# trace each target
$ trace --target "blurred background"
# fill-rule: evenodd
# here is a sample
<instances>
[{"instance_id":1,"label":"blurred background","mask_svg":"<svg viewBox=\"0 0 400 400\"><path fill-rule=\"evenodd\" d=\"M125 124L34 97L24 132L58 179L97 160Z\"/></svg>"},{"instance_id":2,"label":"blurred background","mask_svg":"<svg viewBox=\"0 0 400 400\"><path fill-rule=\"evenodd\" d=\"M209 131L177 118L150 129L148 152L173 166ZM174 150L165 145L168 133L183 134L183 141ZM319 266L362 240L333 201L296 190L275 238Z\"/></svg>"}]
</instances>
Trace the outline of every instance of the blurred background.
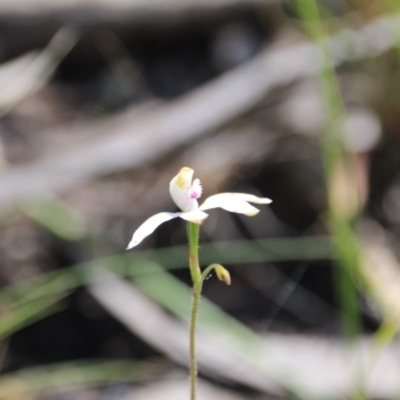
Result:
<instances>
[{"instance_id":1,"label":"blurred background","mask_svg":"<svg viewBox=\"0 0 400 400\"><path fill-rule=\"evenodd\" d=\"M1 0L0 9L0 399L97 400L188 399L188 319L191 305L185 222L174 220L164 224L133 251L124 251L135 229L148 217L160 211L177 211L167 191L170 179L184 166L192 167L203 185L204 197L226 191L250 193L273 199L254 219L214 209L201 229L200 262L204 267L217 261L231 272L232 285L228 287L211 275L204 285L197 341L200 377L199 400L346 399L400 399L400 345L397 335L400 324L400 267L399 263L400 217L400 2L396 0L194 0L132 1Z\"/></svg>"}]
</instances>

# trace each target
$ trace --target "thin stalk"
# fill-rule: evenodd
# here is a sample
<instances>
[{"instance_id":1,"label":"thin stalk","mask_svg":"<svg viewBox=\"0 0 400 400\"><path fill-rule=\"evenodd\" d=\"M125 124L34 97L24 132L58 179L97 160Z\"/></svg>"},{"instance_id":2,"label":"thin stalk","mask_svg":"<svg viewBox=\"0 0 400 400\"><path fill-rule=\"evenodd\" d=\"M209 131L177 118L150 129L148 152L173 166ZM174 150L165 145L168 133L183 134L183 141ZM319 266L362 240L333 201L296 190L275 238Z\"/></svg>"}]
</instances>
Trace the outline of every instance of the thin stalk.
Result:
<instances>
[{"instance_id":1,"label":"thin stalk","mask_svg":"<svg viewBox=\"0 0 400 400\"><path fill-rule=\"evenodd\" d=\"M189 266L192 279L193 283L198 282L201 278L201 273L199 263L198 251L199 245L199 225L188 221L187 227L189 242Z\"/></svg>"},{"instance_id":2,"label":"thin stalk","mask_svg":"<svg viewBox=\"0 0 400 400\"><path fill-rule=\"evenodd\" d=\"M190 399L192 400L196 400L197 388L197 376L198 374L197 369L196 346L196 333L197 321L200 299L202 287L202 282L201 280L193 284L193 297L191 314L190 323L190 381L191 385L190 394L191 392Z\"/></svg>"},{"instance_id":3,"label":"thin stalk","mask_svg":"<svg viewBox=\"0 0 400 400\"><path fill-rule=\"evenodd\" d=\"M359 333L361 325L357 292L354 283L358 277L357 267L359 260L358 242L351 227L351 221L339 213L333 202L332 195L333 184L336 171L346 159L353 156L344 153L341 142L341 133L346 116L346 112L340 92L327 39L326 28L321 20L317 0L297 0L297 6L305 29L316 46L319 68L319 78L325 103L329 117L329 126L322 138L322 152L328 197L328 220L329 229L334 239L333 244L336 251L339 256L338 264L339 268L334 269L337 286L337 294L342 312L342 324L348 337L354 337Z\"/></svg>"},{"instance_id":4,"label":"thin stalk","mask_svg":"<svg viewBox=\"0 0 400 400\"><path fill-rule=\"evenodd\" d=\"M197 377L198 373L197 370L196 347L196 330L198 313L201 293L203 280L199 264L198 252L199 242L199 225L189 222L188 221L187 229L188 227L189 247L189 266L193 283L193 296L190 323L190 338L189 342L190 350L189 348L190 364L190 400L196 400L197 390Z\"/></svg>"}]
</instances>

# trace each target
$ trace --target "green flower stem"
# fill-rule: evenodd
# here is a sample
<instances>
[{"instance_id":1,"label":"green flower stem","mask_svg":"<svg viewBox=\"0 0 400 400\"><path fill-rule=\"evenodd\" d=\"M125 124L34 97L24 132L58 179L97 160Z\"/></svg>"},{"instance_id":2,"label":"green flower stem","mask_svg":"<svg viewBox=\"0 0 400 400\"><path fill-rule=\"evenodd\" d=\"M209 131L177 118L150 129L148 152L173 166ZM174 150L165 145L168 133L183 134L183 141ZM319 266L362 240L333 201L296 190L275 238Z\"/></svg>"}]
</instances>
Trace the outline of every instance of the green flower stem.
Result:
<instances>
[{"instance_id":1,"label":"green flower stem","mask_svg":"<svg viewBox=\"0 0 400 400\"><path fill-rule=\"evenodd\" d=\"M206 269L205 268L201 275L201 278L202 282L204 281L211 272L211 271L215 269L216 265L217 264L213 264L209 265Z\"/></svg>"},{"instance_id":2,"label":"green flower stem","mask_svg":"<svg viewBox=\"0 0 400 400\"><path fill-rule=\"evenodd\" d=\"M201 280L201 272L199 264L198 250L199 246L199 225L191 222L188 222L187 226L189 242L189 266L192 279L193 283L195 283Z\"/></svg>"},{"instance_id":3,"label":"green flower stem","mask_svg":"<svg viewBox=\"0 0 400 400\"><path fill-rule=\"evenodd\" d=\"M203 281L201 280L193 284L193 297L191 314L190 323L190 384L191 388L190 391L191 395L190 400L196 400L197 388L197 370L196 347L196 333L197 321L199 306L201 292L202 286Z\"/></svg>"},{"instance_id":4,"label":"green flower stem","mask_svg":"<svg viewBox=\"0 0 400 400\"><path fill-rule=\"evenodd\" d=\"M223 280L225 283L230 284L230 277L228 272L219 264L212 264L209 266L202 272L199 265L199 257L198 253L199 245L199 233L200 225L188 221L187 227L189 242L189 266L193 284L193 288L192 290L193 296L190 321L190 338L189 342L190 370L190 386L191 400L196 400L197 390L197 376L196 339L196 331L199 307L202 288L204 281L210 272L215 269L219 280ZM221 269L225 272L221 278Z\"/></svg>"},{"instance_id":5,"label":"green flower stem","mask_svg":"<svg viewBox=\"0 0 400 400\"><path fill-rule=\"evenodd\" d=\"M187 229L188 227L189 247L189 266L193 283L193 297L190 322L190 384L191 388L190 391L191 395L190 400L196 400L197 388L197 371L196 348L196 329L198 312L201 293L203 281L203 277L200 269L198 256L199 238L199 225L188 221Z\"/></svg>"}]
</instances>

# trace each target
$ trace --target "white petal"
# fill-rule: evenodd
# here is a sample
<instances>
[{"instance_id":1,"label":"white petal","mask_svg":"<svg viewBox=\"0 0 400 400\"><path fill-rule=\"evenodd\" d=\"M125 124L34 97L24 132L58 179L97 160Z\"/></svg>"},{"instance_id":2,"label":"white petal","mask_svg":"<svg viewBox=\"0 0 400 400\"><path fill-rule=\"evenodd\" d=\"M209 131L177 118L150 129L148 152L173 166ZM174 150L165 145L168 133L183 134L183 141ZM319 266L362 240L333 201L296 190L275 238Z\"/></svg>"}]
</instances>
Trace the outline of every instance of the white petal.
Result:
<instances>
[{"instance_id":1,"label":"white petal","mask_svg":"<svg viewBox=\"0 0 400 400\"><path fill-rule=\"evenodd\" d=\"M185 220L201 225L208 216L208 214L202 211L198 210L194 210L188 212L180 213L180 217Z\"/></svg>"},{"instance_id":2,"label":"white petal","mask_svg":"<svg viewBox=\"0 0 400 400\"><path fill-rule=\"evenodd\" d=\"M196 198L192 198L191 194L192 188L192 180L194 171L190 168L184 166L175 177L171 180L170 185L170 194L173 200L178 207L184 212L191 211L198 208L198 203Z\"/></svg>"},{"instance_id":3,"label":"white petal","mask_svg":"<svg viewBox=\"0 0 400 400\"><path fill-rule=\"evenodd\" d=\"M205 210L215 208L222 208L228 211L238 213L244 214L248 216L252 216L256 215L259 211L258 209L249 204L249 202L260 204L267 204L271 203L271 200L266 198L261 198L254 195L242 193L221 193L208 197L205 201L199 208L199 210Z\"/></svg>"},{"instance_id":4,"label":"white petal","mask_svg":"<svg viewBox=\"0 0 400 400\"><path fill-rule=\"evenodd\" d=\"M132 239L128 245L127 250L132 248L138 245L141 241L152 233L157 227L163 223L179 216L182 213L175 213L163 212L155 215L151 217L144 222L139 227L134 233Z\"/></svg>"},{"instance_id":5,"label":"white petal","mask_svg":"<svg viewBox=\"0 0 400 400\"><path fill-rule=\"evenodd\" d=\"M258 204L268 204L272 203L272 200L268 198L262 198L251 194L243 193L221 193L221 195L229 195L235 198L235 199L239 199L248 202Z\"/></svg>"}]
</instances>

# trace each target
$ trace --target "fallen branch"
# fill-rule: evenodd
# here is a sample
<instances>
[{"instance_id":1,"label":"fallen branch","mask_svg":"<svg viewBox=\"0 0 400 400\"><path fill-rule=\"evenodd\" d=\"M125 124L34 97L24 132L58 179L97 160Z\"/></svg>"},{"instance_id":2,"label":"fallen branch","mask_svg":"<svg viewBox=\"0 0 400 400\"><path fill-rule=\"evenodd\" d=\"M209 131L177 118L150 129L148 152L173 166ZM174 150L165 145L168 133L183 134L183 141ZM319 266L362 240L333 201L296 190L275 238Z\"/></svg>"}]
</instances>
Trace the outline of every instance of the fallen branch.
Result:
<instances>
[{"instance_id":1,"label":"fallen branch","mask_svg":"<svg viewBox=\"0 0 400 400\"><path fill-rule=\"evenodd\" d=\"M168 103L160 104L142 112L134 107L117 116L94 124L89 124L73 129L87 134L88 139L83 143L69 150L30 164L16 167L4 172L0 179L0 211L4 211L24 197L50 190L59 190L100 175L124 169L139 167L207 132L210 132L247 111L256 105L276 87L288 84L298 79L316 75L318 66L316 50L313 45L306 43L286 48L266 49L251 61L206 84L190 93ZM397 42L397 32L400 26L400 15L379 18L357 31L344 30L331 39L331 45L336 65L349 61L375 56L394 47Z\"/></svg>"},{"instance_id":2,"label":"fallen branch","mask_svg":"<svg viewBox=\"0 0 400 400\"><path fill-rule=\"evenodd\" d=\"M63 12L72 16L77 16L79 12L91 10L95 11L95 14L105 15L108 13L118 13L120 16L129 14L129 16L139 13L138 17L143 18L143 13L156 15L163 13L171 14L184 11L189 12L195 9L212 10L219 10L242 5L248 6L249 4L261 6L271 4L279 4L279 0L227 0L216 2L212 0L196 0L188 2L183 0L166 0L162 1L156 0L135 0L131 1L121 0L82 0L78 1L74 0L58 0L57 2L50 0L3 0L0 4L0 11L1 15L14 14L21 16L43 16L43 14L51 14Z\"/></svg>"},{"instance_id":3,"label":"fallen branch","mask_svg":"<svg viewBox=\"0 0 400 400\"><path fill-rule=\"evenodd\" d=\"M0 65L0 117L10 110L21 101L32 95L46 85L50 80L59 64L77 42L78 36L76 32L69 28L63 28L57 32L46 48L41 52L31 52L22 56L15 60Z\"/></svg>"},{"instance_id":4,"label":"fallen branch","mask_svg":"<svg viewBox=\"0 0 400 400\"><path fill-rule=\"evenodd\" d=\"M361 383L365 389L365 393L375 398L391 398L397 395L399 389L398 376L400 372L398 345L394 342L388 346L377 360L377 349L372 340L366 337L359 339L351 344L339 340L312 336L268 334L264 339L254 334L254 342L246 341L247 345L242 348L232 340L231 332L222 332L211 326L204 326L204 320L199 328L198 343L199 365L201 372L209 376L227 379L269 393L282 394L281 385L295 391L300 397L311 399L349 397ZM96 300L129 329L155 348L180 364L187 365L187 326L168 315L155 303L134 286L103 269L97 266L93 275L89 290ZM257 360L250 364L247 356L257 347ZM361 369L365 381L359 381ZM162 276L157 283L162 286Z\"/></svg>"}]
</instances>

